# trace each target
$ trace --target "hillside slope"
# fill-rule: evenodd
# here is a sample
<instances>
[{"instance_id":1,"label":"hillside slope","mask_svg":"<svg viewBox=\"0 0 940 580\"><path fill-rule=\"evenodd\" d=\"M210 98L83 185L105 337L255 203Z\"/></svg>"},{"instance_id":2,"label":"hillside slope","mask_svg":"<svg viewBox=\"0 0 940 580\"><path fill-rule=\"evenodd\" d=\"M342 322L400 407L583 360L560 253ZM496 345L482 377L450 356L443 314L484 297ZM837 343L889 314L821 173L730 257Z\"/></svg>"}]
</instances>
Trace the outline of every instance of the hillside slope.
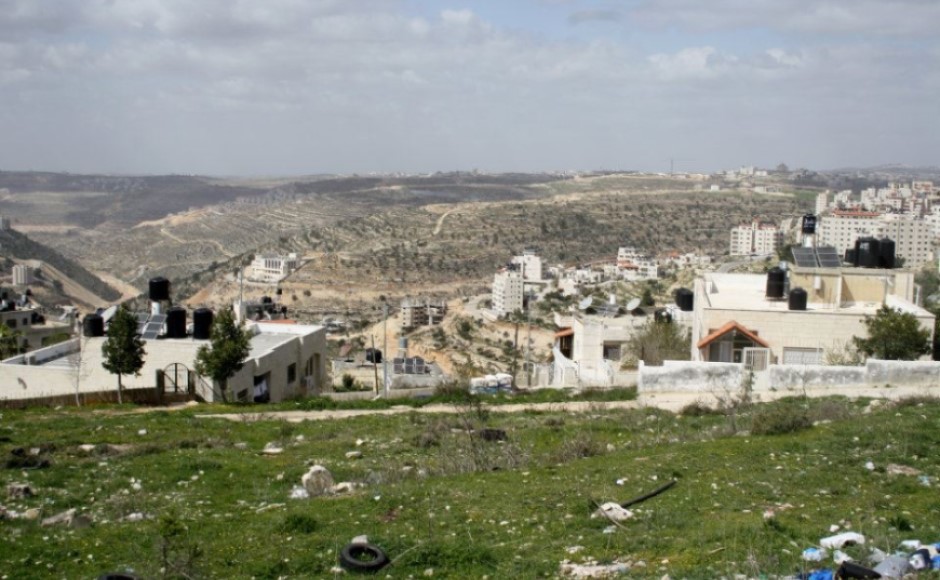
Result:
<instances>
[{"instance_id":1,"label":"hillside slope","mask_svg":"<svg viewBox=\"0 0 940 580\"><path fill-rule=\"evenodd\" d=\"M47 246L30 239L26 236L14 230L0 231L0 245L5 256L21 260L38 260L54 268L66 277L73 281L105 302L116 301L121 297L121 293L106 283L79 264ZM81 301L87 302L87 295Z\"/></svg>"}]
</instances>

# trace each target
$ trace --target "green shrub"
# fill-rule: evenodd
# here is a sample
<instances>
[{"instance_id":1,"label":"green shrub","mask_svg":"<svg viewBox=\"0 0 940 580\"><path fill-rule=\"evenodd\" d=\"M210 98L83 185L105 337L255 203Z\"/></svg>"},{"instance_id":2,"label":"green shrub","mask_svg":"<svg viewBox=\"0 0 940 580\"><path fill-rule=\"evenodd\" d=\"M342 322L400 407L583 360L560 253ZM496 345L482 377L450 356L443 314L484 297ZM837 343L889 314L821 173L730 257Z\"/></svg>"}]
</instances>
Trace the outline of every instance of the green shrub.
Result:
<instances>
[{"instance_id":1,"label":"green shrub","mask_svg":"<svg viewBox=\"0 0 940 580\"><path fill-rule=\"evenodd\" d=\"M751 432L756 435L777 435L798 432L806 429L812 426L812 421L806 408L802 403L790 402L782 402L764 407L757 411L752 417Z\"/></svg>"}]
</instances>

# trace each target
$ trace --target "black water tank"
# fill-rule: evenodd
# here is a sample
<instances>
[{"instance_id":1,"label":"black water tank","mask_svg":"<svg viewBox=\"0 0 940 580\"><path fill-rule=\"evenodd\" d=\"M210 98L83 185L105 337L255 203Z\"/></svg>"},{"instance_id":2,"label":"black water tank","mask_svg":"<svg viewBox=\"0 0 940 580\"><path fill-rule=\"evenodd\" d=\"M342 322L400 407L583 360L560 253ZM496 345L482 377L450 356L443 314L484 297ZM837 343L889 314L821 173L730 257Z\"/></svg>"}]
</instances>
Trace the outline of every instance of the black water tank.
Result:
<instances>
[{"instance_id":1,"label":"black water tank","mask_svg":"<svg viewBox=\"0 0 940 580\"><path fill-rule=\"evenodd\" d=\"M166 326L166 338L173 338L177 339L186 337L187 314L185 309L181 307L172 307L167 311Z\"/></svg>"},{"instance_id":2,"label":"black water tank","mask_svg":"<svg viewBox=\"0 0 940 580\"><path fill-rule=\"evenodd\" d=\"M668 323L672 322L672 316L667 309L660 309L655 311L654 316L655 321L659 322Z\"/></svg>"},{"instance_id":3,"label":"black water tank","mask_svg":"<svg viewBox=\"0 0 940 580\"><path fill-rule=\"evenodd\" d=\"M879 268L890 269L895 268L895 250L896 246L894 241L886 237L879 240Z\"/></svg>"},{"instance_id":4,"label":"black water tank","mask_svg":"<svg viewBox=\"0 0 940 580\"><path fill-rule=\"evenodd\" d=\"M880 258L879 241L872 237L863 237L856 240L855 248L856 252L856 258L858 267L867 268L878 268Z\"/></svg>"},{"instance_id":5,"label":"black water tank","mask_svg":"<svg viewBox=\"0 0 940 580\"><path fill-rule=\"evenodd\" d=\"M208 340L211 336L211 329L214 317L213 311L207 308L199 308L193 312L193 338L197 340Z\"/></svg>"},{"instance_id":6,"label":"black water tank","mask_svg":"<svg viewBox=\"0 0 940 580\"><path fill-rule=\"evenodd\" d=\"M766 297L772 299L783 299L786 279L786 272L778 267L773 267L767 272L766 293Z\"/></svg>"},{"instance_id":7,"label":"black water tank","mask_svg":"<svg viewBox=\"0 0 940 580\"><path fill-rule=\"evenodd\" d=\"M151 301L168 301L170 296L170 281L163 277L151 278L149 282L149 297Z\"/></svg>"},{"instance_id":8,"label":"black water tank","mask_svg":"<svg viewBox=\"0 0 940 580\"><path fill-rule=\"evenodd\" d=\"M276 294L277 296L281 296L283 293L283 292L282 288L277 288L276 290Z\"/></svg>"},{"instance_id":9,"label":"black water tank","mask_svg":"<svg viewBox=\"0 0 940 580\"><path fill-rule=\"evenodd\" d=\"M261 300L261 304L272 304L273 302L272 298L268 296L262 296Z\"/></svg>"},{"instance_id":10,"label":"black water tank","mask_svg":"<svg viewBox=\"0 0 940 580\"><path fill-rule=\"evenodd\" d=\"M795 310L802 311L807 309L808 295L805 289L798 287L793 289L789 292L788 305L789 310Z\"/></svg>"},{"instance_id":11,"label":"black water tank","mask_svg":"<svg viewBox=\"0 0 940 580\"><path fill-rule=\"evenodd\" d=\"M857 266L857 256L856 252L854 248L850 249L846 249L844 256L844 262L845 262L854 266Z\"/></svg>"},{"instance_id":12,"label":"black water tank","mask_svg":"<svg viewBox=\"0 0 940 580\"><path fill-rule=\"evenodd\" d=\"M365 357L368 362L378 364L382 363L382 351L378 349L367 348L365 351Z\"/></svg>"},{"instance_id":13,"label":"black water tank","mask_svg":"<svg viewBox=\"0 0 940 580\"><path fill-rule=\"evenodd\" d=\"M676 304L680 309L682 311L692 311L694 307L694 293L690 290L686 288L679 288L675 293L675 300Z\"/></svg>"},{"instance_id":14,"label":"black water tank","mask_svg":"<svg viewBox=\"0 0 940 580\"><path fill-rule=\"evenodd\" d=\"M802 219L802 234L814 234L816 230L817 222L817 217L813 214L805 214Z\"/></svg>"},{"instance_id":15,"label":"black water tank","mask_svg":"<svg viewBox=\"0 0 940 580\"><path fill-rule=\"evenodd\" d=\"M100 337L104 336L104 321L101 315L95 314L88 314L83 321L83 336L88 337Z\"/></svg>"}]
</instances>

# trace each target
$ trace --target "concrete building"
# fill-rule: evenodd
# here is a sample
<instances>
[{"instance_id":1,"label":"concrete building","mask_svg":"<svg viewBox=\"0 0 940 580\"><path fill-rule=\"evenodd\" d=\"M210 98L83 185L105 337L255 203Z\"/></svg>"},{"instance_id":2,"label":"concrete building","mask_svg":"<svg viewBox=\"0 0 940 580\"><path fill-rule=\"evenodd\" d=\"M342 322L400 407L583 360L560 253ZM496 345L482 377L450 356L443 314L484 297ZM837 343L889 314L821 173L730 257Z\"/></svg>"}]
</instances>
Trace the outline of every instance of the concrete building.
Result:
<instances>
[{"instance_id":1,"label":"concrete building","mask_svg":"<svg viewBox=\"0 0 940 580\"><path fill-rule=\"evenodd\" d=\"M816 199L815 208L815 214L818 216L823 214L828 208L828 192L822 192L817 195Z\"/></svg>"},{"instance_id":2,"label":"concrete building","mask_svg":"<svg viewBox=\"0 0 940 580\"><path fill-rule=\"evenodd\" d=\"M524 281L540 281L543 279L542 264L541 259L533 249L525 249L521 255L515 256L511 259L511 263L520 267Z\"/></svg>"},{"instance_id":3,"label":"concrete building","mask_svg":"<svg viewBox=\"0 0 940 580\"><path fill-rule=\"evenodd\" d=\"M433 301L429 299L421 299L407 298L402 300L400 309L401 315L401 330L409 330L423 326L432 326L440 323L447 312L447 303L445 300Z\"/></svg>"},{"instance_id":4,"label":"concrete building","mask_svg":"<svg viewBox=\"0 0 940 580\"><path fill-rule=\"evenodd\" d=\"M784 243L784 233L776 224L763 223L755 219L752 223L738 226L731 230L731 235L729 253L733 256L743 256L755 254L762 255L775 253Z\"/></svg>"},{"instance_id":5,"label":"concrete building","mask_svg":"<svg viewBox=\"0 0 940 580\"><path fill-rule=\"evenodd\" d=\"M500 271L495 275L492 290L492 309L496 316L504 316L523 308L523 299L524 293L522 272L518 266L513 265Z\"/></svg>"},{"instance_id":6,"label":"concrete building","mask_svg":"<svg viewBox=\"0 0 940 580\"><path fill-rule=\"evenodd\" d=\"M28 266L24 264L15 264L12 269L12 282L14 286L28 286L34 282L32 269Z\"/></svg>"},{"instance_id":7,"label":"concrete building","mask_svg":"<svg viewBox=\"0 0 940 580\"><path fill-rule=\"evenodd\" d=\"M5 299L0 300L0 323L17 333L18 347L28 349L33 349L47 345L50 341L60 339L71 334L73 329L70 321L49 321L43 309L27 299L9 296Z\"/></svg>"},{"instance_id":8,"label":"concrete building","mask_svg":"<svg viewBox=\"0 0 940 580\"><path fill-rule=\"evenodd\" d=\"M787 300L775 300L766 298L767 276L755 274L731 274L709 273L695 281L692 329L692 361L742 362L746 348L769 349L770 364L821 364L827 352L843 351L855 336L866 337L865 316L873 316L883 304L915 315L923 327L933 333L934 316L914 303L915 286L912 272L894 270L792 267L789 271L789 288L803 288L808 294L806 310L789 310Z\"/></svg>"},{"instance_id":9,"label":"concrete building","mask_svg":"<svg viewBox=\"0 0 940 580\"><path fill-rule=\"evenodd\" d=\"M0 215L0 231L6 231L11 229L11 221L9 217L4 216Z\"/></svg>"},{"instance_id":10,"label":"concrete building","mask_svg":"<svg viewBox=\"0 0 940 580\"><path fill-rule=\"evenodd\" d=\"M299 267L300 263L297 254L291 253L286 256L276 255L262 255L256 256L250 267L250 273L249 278L256 281L272 283L278 282L286 277Z\"/></svg>"},{"instance_id":11,"label":"concrete building","mask_svg":"<svg viewBox=\"0 0 940 580\"><path fill-rule=\"evenodd\" d=\"M230 401L278 402L288 398L317 394L326 383L326 340L324 327L268 322L249 323L252 334L250 354L241 370L229 380L226 398ZM116 389L117 379L103 368L102 346L105 337L82 337L0 362L0 400L18 400L38 398L69 397L81 394L112 392ZM222 400L222 393L218 385L194 372L197 350L209 342L188 337L179 339L155 339L145 341L145 363L139 376L123 376L123 384L127 390L156 389L161 383L166 392L179 391L209 402Z\"/></svg>"},{"instance_id":12,"label":"concrete building","mask_svg":"<svg viewBox=\"0 0 940 580\"><path fill-rule=\"evenodd\" d=\"M830 214L821 216L817 230L817 244L832 246L842 255L848 249L855 248L855 241L861 237L889 238L895 242L895 251L897 256L903 258L905 267L918 268L932 260L935 236L933 221L908 214L885 214L854 210L834 210Z\"/></svg>"}]
</instances>

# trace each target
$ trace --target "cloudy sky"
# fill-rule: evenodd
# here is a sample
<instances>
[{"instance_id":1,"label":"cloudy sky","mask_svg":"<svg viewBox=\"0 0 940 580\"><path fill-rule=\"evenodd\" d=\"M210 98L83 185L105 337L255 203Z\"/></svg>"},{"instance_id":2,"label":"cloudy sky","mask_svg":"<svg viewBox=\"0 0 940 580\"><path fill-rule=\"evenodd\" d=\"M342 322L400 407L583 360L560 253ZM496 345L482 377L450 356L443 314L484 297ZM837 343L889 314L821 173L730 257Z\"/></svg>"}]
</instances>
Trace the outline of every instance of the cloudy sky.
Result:
<instances>
[{"instance_id":1,"label":"cloudy sky","mask_svg":"<svg viewBox=\"0 0 940 580\"><path fill-rule=\"evenodd\" d=\"M747 164L826 168L891 163L940 164L940 0L351 0L0 0L0 169L241 175L452 170L632 169L666 171L673 158L677 170L713 170Z\"/></svg>"}]
</instances>

